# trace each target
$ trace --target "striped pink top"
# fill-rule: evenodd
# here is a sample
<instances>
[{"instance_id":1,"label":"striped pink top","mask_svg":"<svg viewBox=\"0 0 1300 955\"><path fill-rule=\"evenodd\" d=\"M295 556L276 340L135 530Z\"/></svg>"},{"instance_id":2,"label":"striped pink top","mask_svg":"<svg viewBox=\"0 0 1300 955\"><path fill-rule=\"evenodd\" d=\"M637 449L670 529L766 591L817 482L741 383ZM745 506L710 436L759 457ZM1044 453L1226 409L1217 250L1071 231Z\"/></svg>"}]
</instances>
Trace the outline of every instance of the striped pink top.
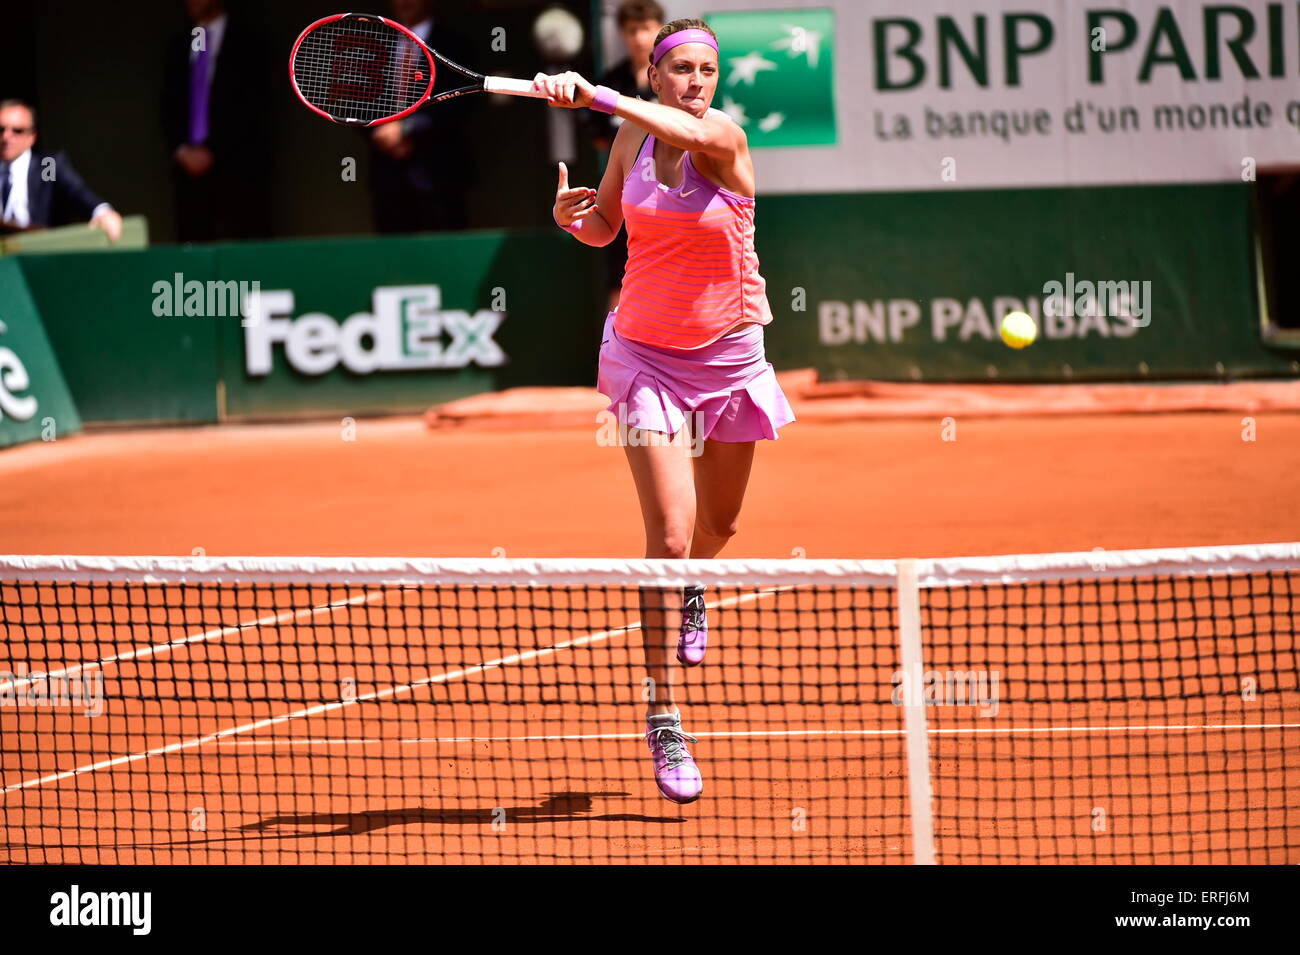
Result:
<instances>
[{"instance_id":1,"label":"striped pink top","mask_svg":"<svg viewBox=\"0 0 1300 955\"><path fill-rule=\"evenodd\" d=\"M684 157L682 184L671 190L657 179L653 155L654 136L647 136L623 185L622 206L628 233L628 258L614 328L625 339L665 348L684 350L699 348L715 342L737 323L769 324L773 320L754 245L755 201L710 182L695 169L688 152Z\"/></svg>"}]
</instances>

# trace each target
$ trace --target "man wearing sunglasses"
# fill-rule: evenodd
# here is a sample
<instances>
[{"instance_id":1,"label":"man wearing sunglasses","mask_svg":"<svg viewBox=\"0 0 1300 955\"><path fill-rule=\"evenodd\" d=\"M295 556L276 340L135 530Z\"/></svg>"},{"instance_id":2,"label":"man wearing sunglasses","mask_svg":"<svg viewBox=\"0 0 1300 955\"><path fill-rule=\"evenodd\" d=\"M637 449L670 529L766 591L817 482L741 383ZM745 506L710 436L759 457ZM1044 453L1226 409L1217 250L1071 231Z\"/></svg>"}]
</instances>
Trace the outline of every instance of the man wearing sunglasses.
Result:
<instances>
[{"instance_id":1,"label":"man wearing sunglasses","mask_svg":"<svg viewBox=\"0 0 1300 955\"><path fill-rule=\"evenodd\" d=\"M87 187L63 153L47 154L33 150L37 136L35 110L23 100L0 99L0 231L18 231L56 226L86 221L93 227L101 229L113 243L120 238L122 226L121 216Z\"/></svg>"}]
</instances>

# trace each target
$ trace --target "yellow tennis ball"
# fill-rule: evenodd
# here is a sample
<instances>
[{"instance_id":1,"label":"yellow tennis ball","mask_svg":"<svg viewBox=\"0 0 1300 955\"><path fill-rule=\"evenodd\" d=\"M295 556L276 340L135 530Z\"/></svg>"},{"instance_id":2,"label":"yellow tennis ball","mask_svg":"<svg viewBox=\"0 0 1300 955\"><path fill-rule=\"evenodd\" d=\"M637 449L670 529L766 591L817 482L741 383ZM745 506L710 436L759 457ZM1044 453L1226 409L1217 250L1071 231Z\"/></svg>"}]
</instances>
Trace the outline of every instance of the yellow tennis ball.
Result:
<instances>
[{"instance_id":1,"label":"yellow tennis ball","mask_svg":"<svg viewBox=\"0 0 1300 955\"><path fill-rule=\"evenodd\" d=\"M1013 311L1006 314L1002 320L1000 330L1001 337L1005 344L1016 349L1021 349L1033 343L1037 336L1037 327L1032 317L1023 311Z\"/></svg>"}]
</instances>

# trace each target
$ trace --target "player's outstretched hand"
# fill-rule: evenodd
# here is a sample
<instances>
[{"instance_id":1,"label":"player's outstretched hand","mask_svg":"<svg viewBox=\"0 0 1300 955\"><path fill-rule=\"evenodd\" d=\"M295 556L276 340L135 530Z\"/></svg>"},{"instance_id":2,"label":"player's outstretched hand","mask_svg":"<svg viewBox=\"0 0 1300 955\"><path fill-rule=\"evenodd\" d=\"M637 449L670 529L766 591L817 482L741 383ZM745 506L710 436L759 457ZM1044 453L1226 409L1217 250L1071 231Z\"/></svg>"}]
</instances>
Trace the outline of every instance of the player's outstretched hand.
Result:
<instances>
[{"instance_id":1,"label":"player's outstretched hand","mask_svg":"<svg viewBox=\"0 0 1300 955\"><path fill-rule=\"evenodd\" d=\"M566 227L596 211L598 207L595 202L596 190L588 187L569 187L568 172L566 164L560 161L558 183L553 215L557 223Z\"/></svg>"},{"instance_id":2,"label":"player's outstretched hand","mask_svg":"<svg viewBox=\"0 0 1300 955\"><path fill-rule=\"evenodd\" d=\"M589 107L594 100L595 94L595 87L574 70L559 74L551 75L537 73L533 85L535 89L545 92L548 97L548 105L555 107L572 108Z\"/></svg>"}]
</instances>

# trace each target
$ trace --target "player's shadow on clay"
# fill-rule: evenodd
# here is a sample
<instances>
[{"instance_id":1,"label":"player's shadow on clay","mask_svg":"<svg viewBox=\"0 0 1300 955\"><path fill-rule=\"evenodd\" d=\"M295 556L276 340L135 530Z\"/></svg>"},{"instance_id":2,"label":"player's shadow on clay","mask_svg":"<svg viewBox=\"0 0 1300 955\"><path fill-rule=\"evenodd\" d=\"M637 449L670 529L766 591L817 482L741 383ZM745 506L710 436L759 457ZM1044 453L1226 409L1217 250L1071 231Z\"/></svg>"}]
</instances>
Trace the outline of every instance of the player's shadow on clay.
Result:
<instances>
[{"instance_id":1,"label":"player's shadow on clay","mask_svg":"<svg viewBox=\"0 0 1300 955\"><path fill-rule=\"evenodd\" d=\"M448 825L505 825L571 821L577 819L588 821L631 821L657 824L682 823L685 818L621 813L591 814L595 807L595 800L604 797L625 797L630 794L619 792L581 793L583 792L546 793L546 798L534 806L461 809L445 808L428 808L281 815L269 817L240 827L243 831L263 832L287 837L312 836L347 836L371 833L391 827L425 823Z\"/></svg>"},{"instance_id":2,"label":"player's shadow on clay","mask_svg":"<svg viewBox=\"0 0 1300 955\"><path fill-rule=\"evenodd\" d=\"M659 816L625 813L592 814L597 798L629 796L625 792L565 793L547 793L545 799L533 806L463 809L410 809L277 815L238 827L244 836L231 835L157 843L137 843L136 848L194 848L234 842L287 840L308 837L336 837L362 835L393 827L419 824L486 825L505 825L582 820L605 821L626 821L653 824L670 824L686 822L685 817ZM35 847L16 844L0 844L0 849L31 849ZM76 848L67 844L56 848ZM57 846L45 845L46 850Z\"/></svg>"}]
</instances>

